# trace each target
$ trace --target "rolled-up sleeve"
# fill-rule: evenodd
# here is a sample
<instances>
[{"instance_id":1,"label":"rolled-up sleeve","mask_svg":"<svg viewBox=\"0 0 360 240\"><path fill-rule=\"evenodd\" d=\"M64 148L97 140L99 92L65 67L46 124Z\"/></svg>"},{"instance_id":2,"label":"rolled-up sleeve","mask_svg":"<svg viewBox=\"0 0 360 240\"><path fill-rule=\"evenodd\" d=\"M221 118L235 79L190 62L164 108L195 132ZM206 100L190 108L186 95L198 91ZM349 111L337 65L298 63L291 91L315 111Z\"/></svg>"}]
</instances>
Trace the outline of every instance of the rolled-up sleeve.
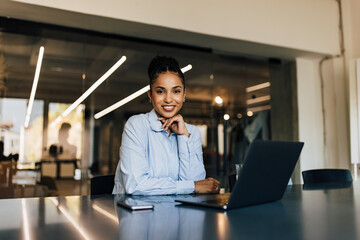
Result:
<instances>
[{"instance_id":1,"label":"rolled-up sleeve","mask_svg":"<svg viewBox=\"0 0 360 240\"><path fill-rule=\"evenodd\" d=\"M187 125L188 130L190 134L189 138L184 135L178 135L178 146L180 163L179 170L179 180L185 181L188 180L196 181L205 179L206 174L203 162L203 156L201 138L200 132L195 126Z\"/></svg>"}]
</instances>

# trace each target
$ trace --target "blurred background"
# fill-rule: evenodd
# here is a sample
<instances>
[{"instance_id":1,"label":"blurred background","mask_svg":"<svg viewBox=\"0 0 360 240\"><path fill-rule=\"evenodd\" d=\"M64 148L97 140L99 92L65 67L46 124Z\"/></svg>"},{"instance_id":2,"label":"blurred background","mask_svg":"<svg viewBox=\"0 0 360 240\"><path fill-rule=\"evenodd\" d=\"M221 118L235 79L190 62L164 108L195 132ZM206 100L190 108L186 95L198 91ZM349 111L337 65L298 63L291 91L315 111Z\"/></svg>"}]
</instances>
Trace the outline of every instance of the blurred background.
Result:
<instances>
[{"instance_id":1,"label":"blurred background","mask_svg":"<svg viewBox=\"0 0 360 240\"><path fill-rule=\"evenodd\" d=\"M255 139L264 139L306 142L301 158L291 179L296 183L301 183L300 171L315 168L356 168L358 148L356 137L349 134L357 131L357 101L352 86L356 80L353 59L360 56L356 43L359 38L356 10L360 6L349 1L314 1L295 2L281 1L268 5L263 1L239 1L226 5L219 3L205 4L200 1L191 5L171 3L146 3L107 1L100 3L93 2L59 3L37 0L8 1L0 0L0 129L0 140L3 144L0 174L1 192L4 198L53 195L89 195L89 179L95 176L114 174L118 163L123 127L127 119L134 114L145 113L152 109L145 92L118 108L100 117L96 114L148 85L147 66L155 55L171 56L177 59L181 67L192 66L185 74L187 91L186 102L181 112L186 122L196 125L201 131L205 166L209 177L220 178L223 188L228 189L228 176L234 173L236 164L243 164L248 145ZM107 77L101 77L124 56L126 60ZM95 83L99 86L90 94L86 93ZM38 84L34 87L37 66L39 75ZM85 93L86 98L76 102Z\"/></svg>"}]
</instances>

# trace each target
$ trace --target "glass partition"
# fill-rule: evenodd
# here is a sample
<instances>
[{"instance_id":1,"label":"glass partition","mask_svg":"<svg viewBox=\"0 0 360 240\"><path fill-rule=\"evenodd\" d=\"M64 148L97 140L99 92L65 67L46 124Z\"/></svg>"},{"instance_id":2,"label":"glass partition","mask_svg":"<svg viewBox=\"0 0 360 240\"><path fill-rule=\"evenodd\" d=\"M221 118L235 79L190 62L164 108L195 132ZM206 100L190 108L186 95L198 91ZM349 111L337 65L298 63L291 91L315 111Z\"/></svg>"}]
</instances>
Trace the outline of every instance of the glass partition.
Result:
<instances>
[{"instance_id":1,"label":"glass partition","mask_svg":"<svg viewBox=\"0 0 360 240\"><path fill-rule=\"evenodd\" d=\"M24 144L24 152L23 156L20 155L18 159L18 168L34 168L36 162L40 161L42 153L43 135L43 115L44 101L40 100L34 100L33 110L31 114L29 127L24 129L23 135L21 129L24 125L28 99L2 98L0 101L0 108L1 114L0 119L1 125L1 139L4 144L4 150L3 155L7 156L19 154L21 153L21 138L23 138Z\"/></svg>"},{"instance_id":2,"label":"glass partition","mask_svg":"<svg viewBox=\"0 0 360 240\"><path fill-rule=\"evenodd\" d=\"M85 107L84 105L80 105L66 117L66 118L59 122L55 122L56 118L62 114L71 104L59 103L49 103L48 124L48 129L47 148L48 153L51 153L51 146L58 147L57 151L52 154L64 159L81 159L82 154L82 150L84 119L84 111Z\"/></svg>"},{"instance_id":3,"label":"glass partition","mask_svg":"<svg viewBox=\"0 0 360 240\"><path fill-rule=\"evenodd\" d=\"M149 112L152 107L145 93L137 98L99 119L94 119L94 114L116 103L148 85L147 68L152 58L157 55L173 56L178 60L181 68L191 63L192 69L185 73L187 91L185 104L181 112L186 122L199 126L201 130L205 166L209 177L221 178L226 182L227 175L231 173L235 162L241 162L249 144L249 136L253 139L260 137L268 130L257 126L270 127L269 116L271 109L269 61L265 58L242 56L235 56L231 53L219 53L201 46L190 46L148 39L142 39L24 21L13 19L0 18L0 96L4 96L1 106L1 120L3 125L0 137L5 143L5 154L20 153L20 127L24 122L27 103L30 93L40 46L45 48L38 87L35 102L30 126L24 133L24 154L19 161L24 167L34 167L34 162L53 160L57 161L41 167L42 175L54 178L59 189L66 181L61 181L64 173L69 180L74 181L73 167L67 170L65 166L55 166L60 161L72 161L85 171L90 171L89 177L99 175L114 174L119 158L119 151L124 124L129 117L135 114ZM76 109L60 122L54 122L62 113L113 66L124 55L128 59L112 74ZM68 193L70 195L77 194L82 191ZM67 184L67 189L76 184Z\"/></svg>"}]
</instances>

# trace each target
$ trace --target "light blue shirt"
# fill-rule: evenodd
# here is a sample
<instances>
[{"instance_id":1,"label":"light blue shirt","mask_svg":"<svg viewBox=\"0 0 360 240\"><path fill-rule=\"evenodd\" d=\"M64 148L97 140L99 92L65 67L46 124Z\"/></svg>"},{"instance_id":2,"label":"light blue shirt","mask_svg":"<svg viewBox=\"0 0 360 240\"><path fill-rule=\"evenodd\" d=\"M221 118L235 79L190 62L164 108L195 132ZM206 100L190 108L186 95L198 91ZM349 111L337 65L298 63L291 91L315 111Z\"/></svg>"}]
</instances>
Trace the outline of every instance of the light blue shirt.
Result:
<instances>
[{"instance_id":1,"label":"light blue shirt","mask_svg":"<svg viewBox=\"0 0 360 240\"><path fill-rule=\"evenodd\" d=\"M120 150L120 160L117 167L115 178L115 185L113 190L113 194L117 194L124 193L136 195L154 195L177 194L188 194L194 192L194 181L203 180L206 174L204 167L200 131L193 125L186 124L190 137L173 133L169 136L168 132L161 128L162 125L157 116L154 110L150 112L133 116L126 122L122 137L122 144Z\"/></svg>"}]
</instances>

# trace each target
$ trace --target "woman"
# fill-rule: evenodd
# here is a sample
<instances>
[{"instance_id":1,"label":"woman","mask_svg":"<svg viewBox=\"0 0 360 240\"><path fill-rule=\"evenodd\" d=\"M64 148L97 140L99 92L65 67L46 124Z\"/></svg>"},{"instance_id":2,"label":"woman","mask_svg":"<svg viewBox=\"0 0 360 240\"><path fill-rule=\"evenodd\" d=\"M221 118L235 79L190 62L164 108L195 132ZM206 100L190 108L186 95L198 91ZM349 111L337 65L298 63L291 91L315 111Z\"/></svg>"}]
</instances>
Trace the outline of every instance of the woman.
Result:
<instances>
[{"instance_id":1,"label":"woman","mask_svg":"<svg viewBox=\"0 0 360 240\"><path fill-rule=\"evenodd\" d=\"M148 68L148 73L150 81L150 89L147 94L154 109L149 113L132 116L125 124L120 151L120 160L117 167L113 194L124 193L138 195L180 194L201 193L219 193L220 182L212 178L204 179L206 174L203 163L201 139L199 130L194 126L185 123L179 112L185 100L186 93L184 76L175 58L157 56L153 59Z\"/></svg>"}]
</instances>

